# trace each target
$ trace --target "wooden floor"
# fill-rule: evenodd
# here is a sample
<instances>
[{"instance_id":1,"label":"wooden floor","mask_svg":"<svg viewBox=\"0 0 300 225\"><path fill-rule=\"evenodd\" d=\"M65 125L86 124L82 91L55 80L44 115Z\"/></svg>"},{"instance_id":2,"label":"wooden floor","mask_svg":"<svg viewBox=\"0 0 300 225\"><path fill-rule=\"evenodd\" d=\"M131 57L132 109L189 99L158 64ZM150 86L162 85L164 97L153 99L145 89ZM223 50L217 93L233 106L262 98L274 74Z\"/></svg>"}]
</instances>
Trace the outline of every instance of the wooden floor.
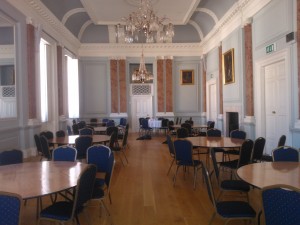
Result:
<instances>
[{"instance_id":1,"label":"wooden floor","mask_svg":"<svg viewBox=\"0 0 300 225\"><path fill-rule=\"evenodd\" d=\"M201 170L199 173L196 190L193 189L193 174L192 170L184 176L183 170L179 171L175 187L174 188L172 179L175 169L174 165L168 177L167 171L171 161L167 145L161 143L166 139L163 134L153 136L151 140L136 140L139 134L129 134L128 140L130 147L126 152L129 161L128 165L123 166L119 159L119 155L116 155L116 162L111 187L112 205L107 200L106 203L112 216L108 217L103 210L100 218L98 205L94 203L86 210L87 218L83 213L80 217L81 225L88 224L87 217L92 225L104 224L125 225L200 225L208 224L210 218L214 212L212 204L209 200L205 186L202 179ZM23 210L22 221L22 225L28 225L37 224L36 215L36 200L29 200ZM260 210L260 195L259 190L253 189L250 193L250 204L255 208L257 212ZM235 193L230 196L224 196L223 199L238 199L245 200L239 193ZM223 220L217 217L213 222L214 225L218 225L223 224ZM49 197L43 197L43 207L50 203ZM247 224L242 221L233 221L228 224L234 225ZM219 192L214 178L214 184L216 196ZM42 222L39 224L52 224L50 223ZM38 160L34 158L32 160Z\"/></svg>"}]
</instances>

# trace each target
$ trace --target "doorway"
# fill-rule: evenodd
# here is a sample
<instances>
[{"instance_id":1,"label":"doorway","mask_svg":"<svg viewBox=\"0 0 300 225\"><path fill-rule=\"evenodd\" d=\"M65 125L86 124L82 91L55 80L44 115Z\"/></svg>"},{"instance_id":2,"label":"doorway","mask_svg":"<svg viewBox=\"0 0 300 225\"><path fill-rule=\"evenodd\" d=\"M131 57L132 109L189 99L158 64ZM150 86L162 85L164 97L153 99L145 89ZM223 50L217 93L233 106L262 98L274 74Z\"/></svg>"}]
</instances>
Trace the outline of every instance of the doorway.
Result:
<instances>
[{"instance_id":1,"label":"doorway","mask_svg":"<svg viewBox=\"0 0 300 225\"><path fill-rule=\"evenodd\" d=\"M261 136L266 138L265 153L270 155L275 147L276 149L279 138L283 134L287 136L287 143L289 135L290 107L291 101L290 95L289 78L288 74L290 70L288 66L290 61L288 50L284 50L262 60L256 64L255 83L254 89L256 94L255 97L256 100L255 105L255 114L257 115L256 132L257 137Z\"/></svg>"},{"instance_id":2,"label":"doorway","mask_svg":"<svg viewBox=\"0 0 300 225\"><path fill-rule=\"evenodd\" d=\"M217 118L217 84L216 79L212 79L208 81L206 85L206 89L208 90L207 101L207 120L215 121L216 124Z\"/></svg>"}]
</instances>

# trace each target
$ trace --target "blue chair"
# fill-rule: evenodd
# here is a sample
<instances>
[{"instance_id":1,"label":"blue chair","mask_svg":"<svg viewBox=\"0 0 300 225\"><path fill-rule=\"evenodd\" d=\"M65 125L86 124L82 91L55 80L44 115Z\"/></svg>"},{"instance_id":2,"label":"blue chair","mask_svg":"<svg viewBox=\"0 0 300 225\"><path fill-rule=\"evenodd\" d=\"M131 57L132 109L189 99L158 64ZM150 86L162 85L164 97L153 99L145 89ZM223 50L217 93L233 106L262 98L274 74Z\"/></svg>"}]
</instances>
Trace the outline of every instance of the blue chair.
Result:
<instances>
[{"instance_id":1,"label":"blue chair","mask_svg":"<svg viewBox=\"0 0 300 225\"><path fill-rule=\"evenodd\" d=\"M34 139L36 146L37 150L37 154L41 156L40 158L40 162L42 160L43 156L43 152L40 140L40 136L36 134L34 135Z\"/></svg>"},{"instance_id":2,"label":"blue chair","mask_svg":"<svg viewBox=\"0 0 300 225\"><path fill-rule=\"evenodd\" d=\"M14 193L4 192L0 192L0 216L1 220L0 221L0 225L19 225L21 224L21 220L22 202L22 197Z\"/></svg>"},{"instance_id":3,"label":"blue chair","mask_svg":"<svg viewBox=\"0 0 300 225\"><path fill-rule=\"evenodd\" d=\"M221 137L221 130L215 128L211 128L209 129L208 129L206 133L207 137ZM222 153L222 161L226 161L223 159L225 159L224 152L226 151L222 148L215 148L214 151L220 153Z\"/></svg>"},{"instance_id":4,"label":"blue chair","mask_svg":"<svg viewBox=\"0 0 300 225\"><path fill-rule=\"evenodd\" d=\"M56 137L65 137L65 135L66 135L64 130L58 130L56 133Z\"/></svg>"},{"instance_id":5,"label":"blue chair","mask_svg":"<svg viewBox=\"0 0 300 225\"><path fill-rule=\"evenodd\" d=\"M217 162L215 153L214 148L211 148L210 153L211 158L214 170L212 170L211 174L214 172L220 189L220 193L217 199L219 199L224 192L238 192L245 193L248 201L249 201L248 194L250 190L250 185L242 180L224 180L220 181L220 173L219 168Z\"/></svg>"},{"instance_id":6,"label":"blue chair","mask_svg":"<svg viewBox=\"0 0 300 225\"><path fill-rule=\"evenodd\" d=\"M74 161L72 162L76 161L77 155L77 150L74 148L73 147L64 145L54 149L52 155L52 160L55 161Z\"/></svg>"},{"instance_id":7,"label":"blue chair","mask_svg":"<svg viewBox=\"0 0 300 225\"><path fill-rule=\"evenodd\" d=\"M115 124L114 120L109 120L106 124L107 127L114 127L115 125Z\"/></svg>"},{"instance_id":8,"label":"blue chair","mask_svg":"<svg viewBox=\"0 0 300 225\"><path fill-rule=\"evenodd\" d=\"M96 179L94 187L92 196L92 200L94 200L99 201L101 205L106 211L108 215L109 217L110 215L110 214L108 209L105 204L104 199L108 196L110 201L110 205L112 202L110 192L111 180L113 176L114 167L115 163L114 156L113 152L111 152L108 157L105 170L104 184L103 186L103 181L102 181L97 178ZM101 210L100 213L101 215Z\"/></svg>"},{"instance_id":9,"label":"blue chair","mask_svg":"<svg viewBox=\"0 0 300 225\"><path fill-rule=\"evenodd\" d=\"M125 127L127 123L127 119L125 118L120 118L120 122L118 126L120 126L124 128L125 128Z\"/></svg>"},{"instance_id":10,"label":"blue chair","mask_svg":"<svg viewBox=\"0 0 300 225\"><path fill-rule=\"evenodd\" d=\"M85 128L87 127L80 129L79 131L79 135L93 135L93 131L94 133L93 129L89 128Z\"/></svg>"},{"instance_id":11,"label":"blue chair","mask_svg":"<svg viewBox=\"0 0 300 225\"><path fill-rule=\"evenodd\" d=\"M14 150L5 151L1 152L0 155L0 165L7 165L12 164L23 163L23 152L20 150L12 149Z\"/></svg>"},{"instance_id":12,"label":"blue chair","mask_svg":"<svg viewBox=\"0 0 300 225\"><path fill-rule=\"evenodd\" d=\"M58 201L47 207L41 210L38 223L39 225L41 220L45 220L59 222L62 224L71 221L75 218L78 225L79 223L78 214L84 211L85 206L87 202L91 199L93 191L96 173L98 171L94 165L88 165L88 167L81 173L77 182L74 199L71 201L68 200L64 201Z\"/></svg>"},{"instance_id":13,"label":"blue chair","mask_svg":"<svg viewBox=\"0 0 300 225\"><path fill-rule=\"evenodd\" d=\"M167 142L170 155L172 159L171 165L169 167L167 174L168 175L175 161L175 153L174 144L172 140L172 138L168 133L167 138Z\"/></svg>"},{"instance_id":14,"label":"blue chair","mask_svg":"<svg viewBox=\"0 0 300 225\"><path fill-rule=\"evenodd\" d=\"M212 224L212 222L216 215L220 217L225 220L225 224L232 220L250 220L255 224L256 213L254 209L250 206L248 202L240 201L219 201L215 199L215 197L212 186L208 171L203 163L201 163L202 169L203 178L204 178L209 198L214 208L214 212L208 224Z\"/></svg>"},{"instance_id":15,"label":"blue chair","mask_svg":"<svg viewBox=\"0 0 300 225\"><path fill-rule=\"evenodd\" d=\"M273 150L272 153L273 161L286 161L295 162L299 162L299 151L296 149L292 147L286 146L282 146Z\"/></svg>"},{"instance_id":16,"label":"blue chair","mask_svg":"<svg viewBox=\"0 0 300 225\"><path fill-rule=\"evenodd\" d=\"M149 119L143 118L141 120L141 132L142 136L146 139L151 139L152 129L153 128L149 127L148 120Z\"/></svg>"},{"instance_id":17,"label":"blue chair","mask_svg":"<svg viewBox=\"0 0 300 225\"><path fill-rule=\"evenodd\" d=\"M196 188L196 184L197 172L200 166L200 160L197 160L193 159L193 145L189 140L183 139L178 139L173 142L174 146L175 154L175 161L177 166L175 175L174 176L173 181L173 185L175 185L177 173L178 173L178 170L181 166L185 168L188 167L192 167L194 170L194 189Z\"/></svg>"},{"instance_id":18,"label":"blue chair","mask_svg":"<svg viewBox=\"0 0 300 225\"><path fill-rule=\"evenodd\" d=\"M230 133L230 137L233 138L245 140L246 138L246 132L244 131L240 130L236 129L238 130L232 130ZM230 161L230 155L239 155L239 150L237 149L229 149L231 150L224 151L224 157L228 156L228 160Z\"/></svg>"},{"instance_id":19,"label":"blue chair","mask_svg":"<svg viewBox=\"0 0 300 225\"><path fill-rule=\"evenodd\" d=\"M81 160L86 158L86 154L87 150L92 144L93 138L90 136L80 136L75 139L75 147L77 150L77 159Z\"/></svg>"},{"instance_id":20,"label":"blue chair","mask_svg":"<svg viewBox=\"0 0 300 225\"><path fill-rule=\"evenodd\" d=\"M181 128L178 128L176 132L177 138L186 138L190 135L189 134L188 130L184 127L179 127Z\"/></svg>"},{"instance_id":21,"label":"blue chair","mask_svg":"<svg viewBox=\"0 0 300 225\"><path fill-rule=\"evenodd\" d=\"M88 148L87 153L87 163L95 165L97 168L97 172L104 173L105 173L105 177L103 178L96 178L95 182L95 186L98 188L103 188L106 184L106 186L110 201L111 203L110 188L109 190L110 184L110 180L112 172L113 166L112 164L114 160L112 160L112 158L114 159L114 155L110 148L104 145L95 145Z\"/></svg>"},{"instance_id":22,"label":"blue chair","mask_svg":"<svg viewBox=\"0 0 300 225\"><path fill-rule=\"evenodd\" d=\"M259 162L261 162L262 161L263 153L265 145L266 140L264 139L266 138L260 137L256 139L254 143L252 155L251 160L252 163Z\"/></svg>"},{"instance_id":23,"label":"blue chair","mask_svg":"<svg viewBox=\"0 0 300 225\"><path fill-rule=\"evenodd\" d=\"M43 158L44 156L48 161L51 160L52 157L51 154L48 142L48 139L43 135L42 135L39 137L40 141L43 154Z\"/></svg>"},{"instance_id":24,"label":"blue chair","mask_svg":"<svg viewBox=\"0 0 300 225\"><path fill-rule=\"evenodd\" d=\"M262 201L263 209L265 217L265 225L293 225L300 224L300 190L294 187L286 185L274 185L272 186L264 187L262 190Z\"/></svg>"}]
</instances>

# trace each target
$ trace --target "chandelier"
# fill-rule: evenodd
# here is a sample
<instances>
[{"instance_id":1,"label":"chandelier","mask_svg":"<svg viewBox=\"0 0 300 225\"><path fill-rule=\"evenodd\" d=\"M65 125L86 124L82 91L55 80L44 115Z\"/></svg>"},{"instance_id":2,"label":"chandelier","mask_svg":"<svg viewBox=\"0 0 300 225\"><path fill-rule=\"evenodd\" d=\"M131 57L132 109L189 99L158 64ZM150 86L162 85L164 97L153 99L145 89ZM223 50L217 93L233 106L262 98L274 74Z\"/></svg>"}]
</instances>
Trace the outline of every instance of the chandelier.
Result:
<instances>
[{"instance_id":1,"label":"chandelier","mask_svg":"<svg viewBox=\"0 0 300 225\"><path fill-rule=\"evenodd\" d=\"M149 83L153 81L153 75L147 71L144 58L143 51L142 49L142 53L140 61L139 69L134 71L132 75L132 81L135 83Z\"/></svg>"},{"instance_id":2,"label":"chandelier","mask_svg":"<svg viewBox=\"0 0 300 225\"><path fill-rule=\"evenodd\" d=\"M117 42L123 42L128 43L139 42L139 34L143 34L145 37L146 43L163 42L172 42L172 38L174 35L174 27L172 23L166 23L169 19L165 17L161 18L155 15L151 4L151 0L141 0L140 5L137 11L130 13L128 17L122 18L125 24L125 25L119 24L115 26Z\"/></svg>"}]
</instances>

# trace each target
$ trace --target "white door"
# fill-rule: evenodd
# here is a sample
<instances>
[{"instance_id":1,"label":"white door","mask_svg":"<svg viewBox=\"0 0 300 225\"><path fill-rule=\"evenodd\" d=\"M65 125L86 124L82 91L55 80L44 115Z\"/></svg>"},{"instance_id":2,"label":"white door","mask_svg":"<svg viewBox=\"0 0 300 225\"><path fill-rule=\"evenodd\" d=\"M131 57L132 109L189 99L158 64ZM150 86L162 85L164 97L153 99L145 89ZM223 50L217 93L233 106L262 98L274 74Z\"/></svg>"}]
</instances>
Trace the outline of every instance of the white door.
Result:
<instances>
[{"instance_id":1,"label":"white door","mask_svg":"<svg viewBox=\"0 0 300 225\"><path fill-rule=\"evenodd\" d=\"M208 110L207 119L210 120L215 121L216 124L217 118L217 86L215 78L207 83L208 96L207 97L207 112Z\"/></svg>"},{"instance_id":2,"label":"white door","mask_svg":"<svg viewBox=\"0 0 300 225\"><path fill-rule=\"evenodd\" d=\"M288 115L288 95L289 89L288 89L286 73L285 68L285 61L280 61L275 63L265 66L264 70L265 78L265 101L266 135L266 153L271 154L272 150L277 147L278 140L281 135L288 135L289 124Z\"/></svg>"},{"instance_id":3,"label":"white door","mask_svg":"<svg viewBox=\"0 0 300 225\"><path fill-rule=\"evenodd\" d=\"M152 117L152 96L132 96L131 101L131 125L133 132L138 132L139 130L139 118L144 117Z\"/></svg>"}]
</instances>

